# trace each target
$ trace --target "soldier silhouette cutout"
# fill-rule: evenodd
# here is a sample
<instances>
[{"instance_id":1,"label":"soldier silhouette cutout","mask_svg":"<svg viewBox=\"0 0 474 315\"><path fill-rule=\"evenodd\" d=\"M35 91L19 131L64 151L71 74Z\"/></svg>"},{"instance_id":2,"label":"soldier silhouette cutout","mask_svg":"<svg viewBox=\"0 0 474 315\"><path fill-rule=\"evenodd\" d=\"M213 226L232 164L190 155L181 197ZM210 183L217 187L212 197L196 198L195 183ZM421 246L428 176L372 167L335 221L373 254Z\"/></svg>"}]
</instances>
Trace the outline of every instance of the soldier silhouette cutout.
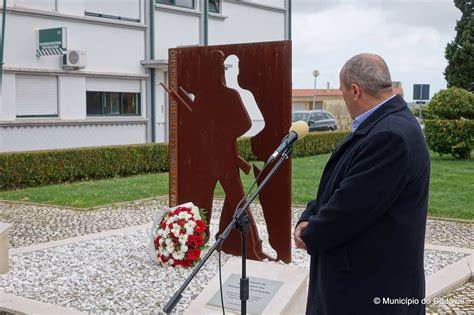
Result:
<instances>
[{"instance_id":1,"label":"soldier silhouette cutout","mask_svg":"<svg viewBox=\"0 0 474 315\"><path fill-rule=\"evenodd\" d=\"M244 195L240 174L240 169L249 175L252 167L238 155L236 140L247 132L251 127L258 132L250 139L252 152L261 161L266 161L287 133L291 123L291 41L179 48L170 50L169 81L171 99L170 110L170 207L190 201L207 211L207 221L211 221L214 192L217 182L221 184L226 195L221 215L218 234L222 232L231 220L237 205ZM291 259L291 161L287 160L258 197L262 206L270 243L277 255L276 259L289 263ZM262 244L253 218L249 212L251 223L248 242L248 257L257 261L268 257L262 250ZM241 255L240 233L234 229L224 244L223 251L235 255ZM240 95L252 104L246 104L253 117L264 117L264 127L253 125ZM224 64L226 59L235 64L234 58L238 59L239 68L231 68L226 75ZM254 163L253 171L255 178L261 171ZM214 220L219 218L214 214Z\"/></svg>"},{"instance_id":2,"label":"soldier silhouette cutout","mask_svg":"<svg viewBox=\"0 0 474 315\"><path fill-rule=\"evenodd\" d=\"M180 186L179 200L189 200L198 206L206 210L208 223L211 219L214 191L218 181L226 194L221 214L218 234L220 234L231 221L238 203L245 195L240 176L240 169L248 174L251 168L249 164L238 155L236 140L251 128L251 120L237 91L227 87L225 81L224 55L221 51L215 50L206 56L201 55L199 65L187 69L187 78L179 90L179 94L189 107L182 106L183 112L183 120L193 125L187 126L186 131L179 133L180 161L184 160L186 167L193 170L193 176L187 179L194 184L188 182L187 187ZM259 238L257 229L251 213L247 210L251 221L248 242L248 255L250 259L261 260L268 257L262 251L262 242ZM240 251L235 253L233 248L240 248L240 235L238 231L232 230L222 247L225 252L239 255ZM205 71L205 80L203 80L202 71ZM190 95L194 95L194 99Z\"/></svg>"}]
</instances>

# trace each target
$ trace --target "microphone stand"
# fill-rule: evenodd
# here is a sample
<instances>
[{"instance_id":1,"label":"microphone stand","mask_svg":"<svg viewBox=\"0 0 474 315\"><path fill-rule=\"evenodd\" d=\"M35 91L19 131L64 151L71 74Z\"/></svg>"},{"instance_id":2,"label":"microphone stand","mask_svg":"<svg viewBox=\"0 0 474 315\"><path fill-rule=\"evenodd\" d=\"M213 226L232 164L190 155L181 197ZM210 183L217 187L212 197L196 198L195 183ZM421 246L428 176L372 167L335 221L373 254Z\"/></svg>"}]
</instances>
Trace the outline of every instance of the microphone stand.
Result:
<instances>
[{"instance_id":1,"label":"microphone stand","mask_svg":"<svg viewBox=\"0 0 474 315\"><path fill-rule=\"evenodd\" d=\"M249 229L250 219L248 215L245 211L267 184L270 179L281 166L284 161L289 157L292 151L292 144L283 151L280 158L262 181L255 191L242 207L236 209L235 213L232 220L198 264L184 282L167 303L163 310L166 314L170 314L182 297L183 292L213 253L224 241L226 239L233 228L237 228L241 233L242 247L241 245L242 267L242 273L240 281L241 314L246 314L247 310L247 301L249 298L249 280L246 274L247 244L247 240Z\"/></svg>"}]
</instances>

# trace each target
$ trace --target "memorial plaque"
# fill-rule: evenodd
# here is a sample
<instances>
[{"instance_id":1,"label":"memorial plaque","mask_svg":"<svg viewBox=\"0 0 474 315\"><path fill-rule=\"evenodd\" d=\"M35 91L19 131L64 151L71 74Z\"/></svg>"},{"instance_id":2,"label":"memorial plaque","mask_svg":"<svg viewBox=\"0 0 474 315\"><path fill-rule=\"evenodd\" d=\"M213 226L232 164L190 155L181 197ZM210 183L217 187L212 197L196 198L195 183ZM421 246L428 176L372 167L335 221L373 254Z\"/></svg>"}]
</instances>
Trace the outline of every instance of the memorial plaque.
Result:
<instances>
[{"instance_id":1,"label":"memorial plaque","mask_svg":"<svg viewBox=\"0 0 474 315\"><path fill-rule=\"evenodd\" d=\"M256 314L261 314L271 301L283 284L283 282L260 278L250 277L249 292L249 299L247 303L247 309L249 313ZM240 275L232 273L223 284L223 293L224 305L226 309L239 311L241 310L240 291ZM218 289L217 291L208 303L209 305L221 307L220 291Z\"/></svg>"}]
</instances>

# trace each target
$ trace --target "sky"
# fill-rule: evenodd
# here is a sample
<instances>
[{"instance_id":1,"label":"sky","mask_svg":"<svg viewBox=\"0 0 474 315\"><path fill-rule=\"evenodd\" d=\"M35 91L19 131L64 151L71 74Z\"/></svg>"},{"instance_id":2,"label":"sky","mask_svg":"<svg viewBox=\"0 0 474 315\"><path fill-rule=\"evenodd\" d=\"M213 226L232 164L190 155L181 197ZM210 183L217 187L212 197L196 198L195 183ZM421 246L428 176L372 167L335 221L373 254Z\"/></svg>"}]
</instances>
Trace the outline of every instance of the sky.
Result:
<instances>
[{"instance_id":1,"label":"sky","mask_svg":"<svg viewBox=\"0 0 474 315\"><path fill-rule=\"evenodd\" d=\"M443 73L447 63L444 54L447 43L453 40L456 34L455 29L456 22L461 16L461 11L454 6L453 0L292 0L293 77L293 88L313 88L314 83L313 70L318 69L321 73L317 78L317 88L326 88L329 81L331 88L339 88L339 72L344 62L354 55L364 52L376 53L383 57L389 66L393 81L401 81L406 101L411 101L413 96L413 84L430 84L430 92L431 96L441 89L446 88L446 82Z\"/></svg>"}]
</instances>

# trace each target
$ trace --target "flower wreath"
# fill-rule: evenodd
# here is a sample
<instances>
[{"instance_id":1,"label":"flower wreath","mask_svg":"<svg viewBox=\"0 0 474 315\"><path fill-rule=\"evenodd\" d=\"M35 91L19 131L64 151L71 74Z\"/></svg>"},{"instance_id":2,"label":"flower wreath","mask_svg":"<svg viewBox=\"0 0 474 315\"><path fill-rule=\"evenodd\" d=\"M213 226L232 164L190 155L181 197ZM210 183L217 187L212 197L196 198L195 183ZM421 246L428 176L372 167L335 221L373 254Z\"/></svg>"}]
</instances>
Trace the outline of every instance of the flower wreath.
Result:
<instances>
[{"instance_id":1,"label":"flower wreath","mask_svg":"<svg viewBox=\"0 0 474 315\"><path fill-rule=\"evenodd\" d=\"M191 203L188 203L169 209L158 215L153 223L151 240L150 245L150 254L153 260L159 264L166 267L170 266L173 267L193 267L200 259L202 250L205 248L206 232L207 225L206 224L204 211L195 206Z\"/></svg>"}]
</instances>

